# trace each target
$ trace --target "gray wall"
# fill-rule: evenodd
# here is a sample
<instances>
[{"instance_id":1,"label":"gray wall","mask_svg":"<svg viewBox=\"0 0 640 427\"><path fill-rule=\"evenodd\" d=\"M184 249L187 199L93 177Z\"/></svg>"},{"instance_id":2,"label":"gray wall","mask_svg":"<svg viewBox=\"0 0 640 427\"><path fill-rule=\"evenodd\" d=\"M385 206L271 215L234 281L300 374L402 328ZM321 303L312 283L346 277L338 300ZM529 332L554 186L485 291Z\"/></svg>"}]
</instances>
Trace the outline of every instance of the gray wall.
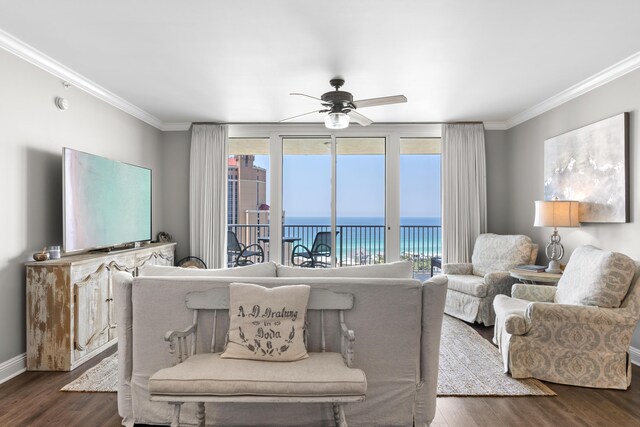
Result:
<instances>
[{"instance_id":1,"label":"gray wall","mask_svg":"<svg viewBox=\"0 0 640 427\"><path fill-rule=\"evenodd\" d=\"M189 233L189 175L191 130L178 132L164 132L163 137L164 167L163 186L165 190L163 208L164 230L170 234L177 243L176 258L178 260L189 255L190 238Z\"/></svg>"},{"instance_id":2,"label":"gray wall","mask_svg":"<svg viewBox=\"0 0 640 427\"><path fill-rule=\"evenodd\" d=\"M566 252L562 263L566 263L572 251L579 245L592 244L604 249L622 252L640 261L640 224L638 220L640 213L640 187L637 183L640 164L640 152L637 148L640 125L640 71L635 71L509 130L507 136L509 148L506 163L505 179L509 182L508 187L509 201L506 215L509 220L509 233L529 234L543 249L552 230L547 228L536 228L532 226L534 218L534 200L543 200L543 150L544 140L563 133L624 112L630 112L630 200L631 222L627 224L583 224L580 229L559 229ZM640 349L640 329L636 329L632 345ZM537 261L545 263L546 259L542 254ZM491 173L498 175L502 173L494 169Z\"/></svg>"},{"instance_id":3,"label":"gray wall","mask_svg":"<svg viewBox=\"0 0 640 427\"><path fill-rule=\"evenodd\" d=\"M509 146L507 136L507 131L502 130L494 130L490 131L485 131L485 137L487 185L487 231L492 233L501 234L509 234L509 218L508 214L509 194L510 189L508 176L509 154Z\"/></svg>"},{"instance_id":4,"label":"gray wall","mask_svg":"<svg viewBox=\"0 0 640 427\"><path fill-rule=\"evenodd\" d=\"M163 203L162 177L163 163L160 131L76 88L63 89L61 80L5 51L0 49L1 76L0 83L0 179L2 183L0 216L3 232L0 250L0 364L25 352L25 279L23 262L29 260L32 253L47 245L62 244L62 168L61 151L64 146L151 168L153 172L153 222L154 234L163 227L162 207ZM59 111L54 104L54 96L64 96L71 103L68 111Z\"/></svg>"}]
</instances>

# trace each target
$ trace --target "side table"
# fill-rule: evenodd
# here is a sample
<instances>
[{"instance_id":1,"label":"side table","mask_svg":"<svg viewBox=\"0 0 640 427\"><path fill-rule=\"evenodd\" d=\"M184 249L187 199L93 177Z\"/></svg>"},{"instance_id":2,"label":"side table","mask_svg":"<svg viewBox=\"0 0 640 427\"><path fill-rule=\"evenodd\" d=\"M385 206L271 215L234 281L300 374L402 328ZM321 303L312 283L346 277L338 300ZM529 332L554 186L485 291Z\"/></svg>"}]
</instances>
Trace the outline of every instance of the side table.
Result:
<instances>
[{"instance_id":1,"label":"side table","mask_svg":"<svg viewBox=\"0 0 640 427\"><path fill-rule=\"evenodd\" d=\"M521 270L514 269L510 270L510 276L519 279L522 283L529 284L535 284L548 285L555 286L562 276L562 274L556 274L552 273L527 271Z\"/></svg>"}]
</instances>

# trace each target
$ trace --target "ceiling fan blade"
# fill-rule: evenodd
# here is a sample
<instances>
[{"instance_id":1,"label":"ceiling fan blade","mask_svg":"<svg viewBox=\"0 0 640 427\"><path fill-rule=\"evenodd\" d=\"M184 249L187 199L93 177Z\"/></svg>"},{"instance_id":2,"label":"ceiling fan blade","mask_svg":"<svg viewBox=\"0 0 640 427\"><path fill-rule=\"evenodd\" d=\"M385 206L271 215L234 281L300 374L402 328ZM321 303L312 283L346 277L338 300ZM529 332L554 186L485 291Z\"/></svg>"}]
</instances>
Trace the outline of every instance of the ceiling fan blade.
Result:
<instances>
[{"instance_id":1,"label":"ceiling fan blade","mask_svg":"<svg viewBox=\"0 0 640 427\"><path fill-rule=\"evenodd\" d=\"M353 110L352 110L347 113L347 114L351 119L362 126L367 126L373 123L373 121L361 114Z\"/></svg>"},{"instance_id":2,"label":"ceiling fan blade","mask_svg":"<svg viewBox=\"0 0 640 427\"><path fill-rule=\"evenodd\" d=\"M356 108L361 108L382 105L401 103L407 102L407 98L403 95L398 95L394 96L391 96L375 98L354 101L353 103Z\"/></svg>"},{"instance_id":3,"label":"ceiling fan blade","mask_svg":"<svg viewBox=\"0 0 640 427\"><path fill-rule=\"evenodd\" d=\"M324 102L322 99L309 95L301 93L290 93L290 95L298 96L302 96L310 98L324 103Z\"/></svg>"},{"instance_id":4,"label":"ceiling fan blade","mask_svg":"<svg viewBox=\"0 0 640 427\"><path fill-rule=\"evenodd\" d=\"M304 116L316 113L324 113L330 111L328 110L315 110L313 111L301 114L287 118L281 120L278 122L282 122L290 120Z\"/></svg>"}]
</instances>

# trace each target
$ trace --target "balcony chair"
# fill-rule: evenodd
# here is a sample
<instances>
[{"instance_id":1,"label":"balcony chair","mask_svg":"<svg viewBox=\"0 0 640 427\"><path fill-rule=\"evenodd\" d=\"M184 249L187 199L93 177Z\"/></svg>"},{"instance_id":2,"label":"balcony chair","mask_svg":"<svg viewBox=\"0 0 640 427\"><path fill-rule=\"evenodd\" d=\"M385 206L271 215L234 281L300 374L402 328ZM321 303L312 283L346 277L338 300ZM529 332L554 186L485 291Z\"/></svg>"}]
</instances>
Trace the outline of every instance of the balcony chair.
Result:
<instances>
[{"instance_id":1,"label":"balcony chair","mask_svg":"<svg viewBox=\"0 0 640 427\"><path fill-rule=\"evenodd\" d=\"M234 267L254 264L254 262L251 258L256 258L258 263L262 263L264 260L264 252L262 247L258 243L247 246L241 243L234 232L229 230L227 234L228 241L227 246L228 261L229 265ZM251 249L255 247L255 251Z\"/></svg>"},{"instance_id":2,"label":"balcony chair","mask_svg":"<svg viewBox=\"0 0 640 427\"><path fill-rule=\"evenodd\" d=\"M497 294L510 295L512 285L518 280L510 276L509 270L518 265L535 264L538 248L527 235L509 235L481 234L477 239L473 251L471 263L448 263L443 265L442 272L448 277L448 288L445 307L445 313L471 323L476 322L489 326L493 325L495 320L495 313L493 307L493 300Z\"/></svg>"},{"instance_id":3,"label":"balcony chair","mask_svg":"<svg viewBox=\"0 0 640 427\"><path fill-rule=\"evenodd\" d=\"M600 250L592 246L582 246L574 251L557 286L517 284L513 286L512 297L497 295L494 301L496 316L494 342L498 345L503 358L505 372L510 372L513 378L535 378L556 383L598 388L626 389L631 383L631 367L630 346L632 335L640 316L640 264L622 254Z\"/></svg>"},{"instance_id":4,"label":"balcony chair","mask_svg":"<svg viewBox=\"0 0 640 427\"><path fill-rule=\"evenodd\" d=\"M323 268L329 268L331 263L321 259L324 258L329 258L331 255L331 231L321 231L316 234L311 249L301 244L296 245L291 252L291 261L293 266L308 268L314 268L318 267Z\"/></svg>"},{"instance_id":5,"label":"balcony chair","mask_svg":"<svg viewBox=\"0 0 640 427\"><path fill-rule=\"evenodd\" d=\"M176 263L176 266L184 268L188 268L207 269L206 263L200 258L193 256L188 256L183 258Z\"/></svg>"}]
</instances>

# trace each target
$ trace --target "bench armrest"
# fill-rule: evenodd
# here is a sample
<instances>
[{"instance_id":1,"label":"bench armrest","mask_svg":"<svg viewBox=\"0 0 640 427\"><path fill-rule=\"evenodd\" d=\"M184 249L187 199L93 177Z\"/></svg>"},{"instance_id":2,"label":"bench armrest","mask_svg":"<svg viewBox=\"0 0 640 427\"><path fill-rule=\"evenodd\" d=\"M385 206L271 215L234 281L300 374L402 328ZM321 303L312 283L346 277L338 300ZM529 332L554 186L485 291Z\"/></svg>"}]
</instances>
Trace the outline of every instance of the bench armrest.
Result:
<instances>
[{"instance_id":1,"label":"bench armrest","mask_svg":"<svg viewBox=\"0 0 640 427\"><path fill-rule=\"evenodd\" d=\"M354 356L354 350L355 334L353 330L348 329L344 320L343 312L340 312L340 323L341 345L341 352L347 366L352 367Z\"/></svg>"},{"instance_id":2,"label":"bench armrest","mask_svg":"<svg viewBox=\"0 0 640 427\"><path fill-rule=\"evenodd\" d=\"M177 363L179 364L195 353L195 340L192 339L192 344L191 349L188 348L187 341L188 337L196 333L197 328L197 324L195 323L181 331L168 331L165 333L164 340L169 342L169 351L172 357L172 359L176 352L176 344L177 346Z\"/></svg>"}]
</instances>

